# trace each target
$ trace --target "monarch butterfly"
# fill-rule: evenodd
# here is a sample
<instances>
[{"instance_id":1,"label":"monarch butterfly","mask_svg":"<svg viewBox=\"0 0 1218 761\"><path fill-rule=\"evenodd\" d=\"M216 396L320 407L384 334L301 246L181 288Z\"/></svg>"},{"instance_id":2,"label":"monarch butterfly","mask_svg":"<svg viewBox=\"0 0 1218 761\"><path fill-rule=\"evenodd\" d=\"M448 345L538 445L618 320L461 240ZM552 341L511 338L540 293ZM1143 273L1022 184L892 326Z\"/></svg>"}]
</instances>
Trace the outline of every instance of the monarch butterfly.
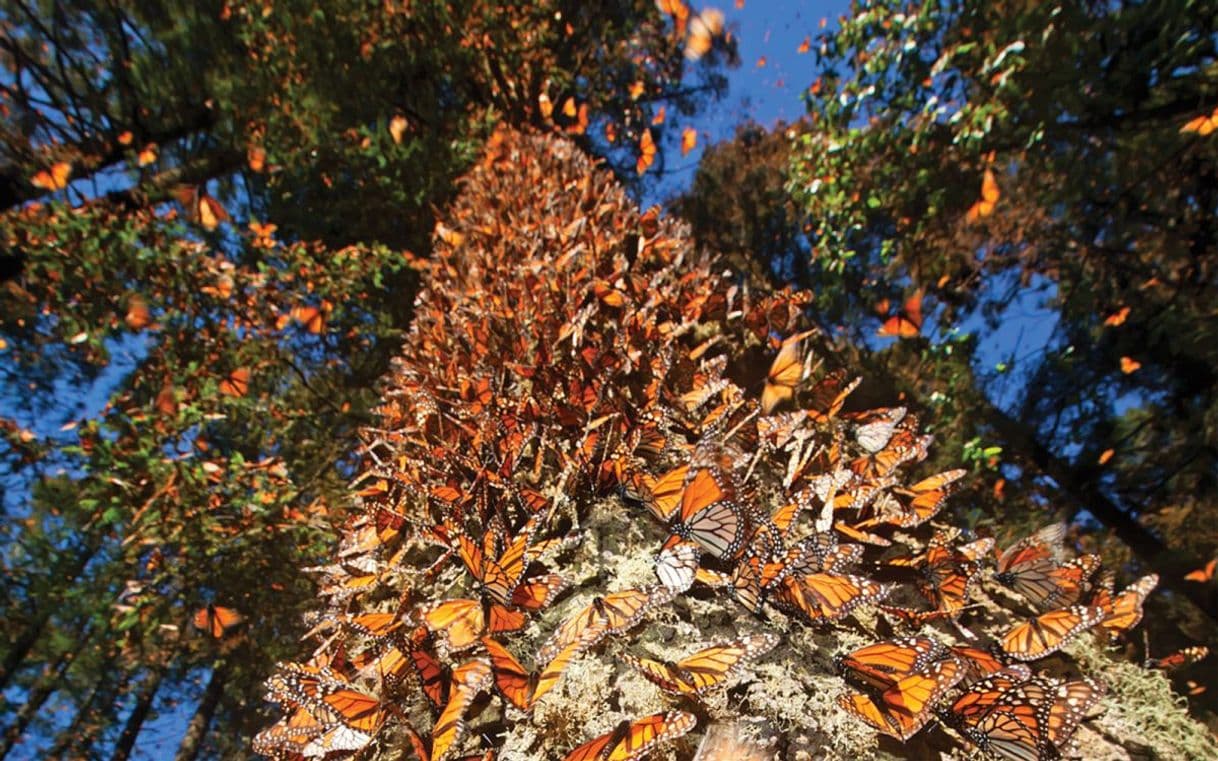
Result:
<instances>
[{"instance_id":1,"label":"monarch butterfly","mask_svg":"<svg viewBox=\"0 0 1218 761\"><path fill-rule=\"evenodd\" d=\"M966 669L966 680L972 681L984 678L1005 668L1006 664L995 656L991 651L967 646L950 646L951 651Z\"/></svg>"},{"instance_id":2,"label":"monarch butterfly","mask_svg":"<svg viewBox=\"0 0 1218 761\"><path fill-rule=\"evenodd\" d=\"M1017 625L1002 637L1000 647L1006 655L1021 661L1035 660L1056 651L1076 635L1099 624L1104 619L1104 609L1098 606L1077 605L1051 611Z\"/></svg>"},{"instance_id":3,"label":"monarch butterfly","mask_svg":"<svg viewBox=\"0 0 1218 761\"><path fill-rule=\"evenodd\" d=\"M362 737L365 745L380 726L383 716L380 700L355 689L330 668L287 663L284 671L272 676L266 683L270 697L282 704L308 709L315 717L321 715L331 716L348 729ZM325 725L322 732L329 733L333 726ZM338 741L340 735L332 735L331 740Z\"/></svg>"},{"instance_id":4,"label":"monarch butterfly","mask_svg":"<svg viewBox=\"0 0 1218 761\"><path fill-rule=\"evenodd\" d=\"M777 582L782 580L789 571L786 559L766 562L761 555L751 552L739 560L733 568L731 576L731 582L736 599L752 613L760 615L765 597Z\"/></svg>"},{"instance_id":5,"label":"monarch butterfly","mask_svg":"<svg viewBox=\"0 0 1218 761\"><path fill-rule=\"evenodd\" d=\"M990 169L986 169L983 175L981 191L981 197L966 211L966 220L972 222L992 214L1000 197L1000 191L993 173Z\"/></svg>"},{"instance_id":6,"label":"monarch butterfly","mask_svg":"<svg viewBox=\"0 0 1218 761\"><path fill-rule=\"evenodd\" d=\"M653 163L655 159L657 148L651 134L651 129L644 129L640 137L639 146L639 155L636 161L636 170L639 175L643 175Z\"/></svg>"},{"instance_id":7,"label":"monarch butterfly","mask_svg":"<svg viewBox=\"0 0 1218 761\"><path fill-rule=\"evenodd\" d=\"M773 361L767 375L761 399L762 413L769 415L779 405L794 398L796 388L806 375L807 367L801 351L802 340L816 331L805 331L791 336L784 340L778 354Z\"/></svg>"},{"instance_id":8,"label":"monarch butterfly","mask_svg":"<svg viewBox=\"0 0 1218 761\"><path fill-rule=\"evenodd\" d=\"M419 734L409 725L405 725L405 730L412 749L417 757L418 761L431 761L431 754ZM489 750L484 753L463 757L460 761L493 761L495 757L493 750Z\"/></svg>"},{"instance_id":9,"label":"monarch butterfly","mask_svg":"<svg viewBox=\"0 0 1218 761\"><path fill-rule=\"evenodd\" d=\"M724 14L716 8L705 8L688 21L688 34L685 47L684 54L687 59L693 61L697 60L711 50L715 40L724 35Z\"/></svg>"},{"instance_id":10,"label":"monarch butterfly","mask_svg":"<svg viewBox=\"0 0 1218 761\"><path fill-rule=\"evenodd\" d=\"M330 728L342 726L336 722L324 723L316 718L307 708L299 707L290 714L269 727L261 731L253 738L252 749L258 754L270 756L278 755L282 750L303 755L303 750Z\"/></svg>"},{"instance_id":11,"label":"monarch butterfly","mask_svg":"<svg viewBox=\"0 0 1218 761\"><path fill-rule=\"evenodd\" d=\"M423 691L435 708L441 708L448 700L451 681L451 670L437 660L433 654L421 647L410 648L410 659L419 678Z\"/></svg>"},{"instance_id":12,"label":"monarch butterfly","mask_svg":"<svg viewBox=\"0 0 1218 761\"><path fill-rule=\"evenodd\" d=\"M628 496L641 502L659 520L666 523L672 516L681 501L689 466L682 465L655 479L641 473L628 480L626 489Z\"/></svg>"},{"instance_id":13,"label":"monarch butterfly","mask_svg":"<svg viewBox=\"0 0 1218 761\"><path fill-rule=\"evenodd\" d=\"M431 755L432 761L442 761L465 733L464 713L478 693L489 688L492 683L492 668L489 660L485 658L477 658L454 668L452 674L450 696L432 730L432 742Z\"/></svg>"},{"instance_id":14,"label":"monarch butterfly","mask_svg":"<svg viewBox=\"0 0 1218 761\"><path fill-rule=\"evenodd\" d=\"M1042 610L1076 603L1081 597L1090 578L1100 566L1098 555L1085 555L1064 563L1058 561L1066 529L1064 522L1046 527L1014 544L999 556L995 580L1021 594Z\"/></svg>"},{"instance_id":15,"label":"monarch butterfly","mask_svg":"<svg viewBox=\"0 0 1218 761\"><path fill-rule=\"evenodd\" d=\"M658 713L632 721L623 721L611 731L577 747L566 754L562 761L634 761L641 758L659 743L675 739L689 732L697 723L696 716L682 711L671 711L666 713Z\"/></svg>"},{"instance_id":16,"label":"monarch butterfly","mask_svg":"<svg viewBox=\"0 0 1218 761\"><path fill-rule=\"evenodd\" d=\"M593 647L602 637L628 630L638 623L649 610L672 600L675 592L662 585L654 585L643 588L627 590L596 597L586 606L565 620L555 631L539 651L538 661L550 662L566 647L580 641L585 641L585 647Z\"/></svg>"},{"instance_id":17,"label":"monarch butterfly","mask_svg":"<svg viewBox=\"0 0 1218 761\"><path fill-rule=\"evenodd\" d=\"M240 367L233 370L226 376L219 381L218 388L220 395L234 397L244 397L249 393L250 387L250 369L247 367Z\"/></svg>"},{"instance_id":18,"label":"monarch butterfly","mask_svg":"<svg viewBox=\"0 0 1218 761\"><path fill-rule=\"evenodd\" d=\"M1026 667L1012 666L972 685L944 712L948 722L961 730L965 737L987 755L1017 761L1058 758L1081 721L1100 699L1104 691L1098 683L1088 679L1065 682L1044 677L1033 677Z\"/></svg>"},{"instance_id":19,"label":"monarch butterfly","mask_svg":"<svg viewBox=\"0 0 1218 761\"><path fill-rule=\"evenodd\" d=\"M490 657L494 675L494 682L500 693L511 703L522 710L529 710L533 704L554 686L570 661L579 652L582 642L578 642L565 648L538 674L530 674L502 644L488 637L484 637L482 641Z\"/></svg>"},{"instance_id":20,"label":"monarch butterfly","mask_svg":"<svg viewBox=\"0 0 1218 761\"><path fill-rule=\"evenodd\" d=\"M676 536L696 542L715 557L723 558L734 556L742 546L747 530L746 520L743 509L729 499L720 481L723 476L717 469L704 468L697 471L682 493L679 518L673 529ZM669 545L676 543L671 538Z\"/></svg>"},{"instance_id":21,"label":"monarch butterfly","mask_svg":"<svg viewBox=\"0 0 1218 761\"><path fill-rule=\"evenodd\" d=\"M422 610L423 621L430 632L443 635L445 647L452 652L459 652L473 646L486 633L495 634L520 630L527 620L522 612L509 609L501 605L472 599L458 598L437 603Z\"/></svg>"},{"instance_id":22,"label":"monarch butterfly","mask_svg":"<svg viewBox=\"0 0 1218 761\"><path fill-rule=\"evenodd\" d=\"M901 527L910 528L918 526L936 516L953 490L953 485L968 472L963 469L956 469L937 474L918 482L907 489L895 489L896 493L912 498L906 509L896 517L895 523Z\"/></svg>"},{"instance_id":23,"label":"monarch butterfly","mask_svg":"<svg viewBox=\"0 0 1218 761\"><path fill-rule=\"evenodd\" d=\"M72 165L68 162L55 162L50 168L38 171L29 181L33 186L44 190L57 191L66 187L72 171Z\"/></svg>"},{"instance_id":24,"label":"monarch butterfly","mask_svg":"<svg viewBox=\"0 0 1218 761\"><path fill-rule=\"evenodd\" d=\"M654 570L658 578L664 586L678 593L688 590L695 579L701 554L700 546L691 542L681 542L662 550L657 557Z\"/></svg>"},{"instance_id":25,"label":"monarch butterfly","mask_svg":"<svg viewBox=\"0 0 1218 761\"><path fill-rule=\"evenodd\" d=\"M783 578L775 594L776 599L787 606L802 613L813 622L830 622L842 618L861 605L882 601L891 591L891 587L860 576L819 573L801 576L788 576Z\"/></svg>"},{"instance_id":26,"label":"monarch butterfly","mask_svg":"<svg viewBox=\"0 0 1218 761\"><path fill-rule=\"evenodd\" d=\"M922 311L922 303L923 295L922 291L918 290L904 301L902 312L887 319L877 331L877 335L884 337L913 338L920 334L924 319Z\"/></svg>"},{"instance_id":27,"label":"monarch butterfly","mask_svg":"<svg viewBox=\"0 0 1218 761\"><path fill-rule=\"evenodd\" d=\"M867 413L854 413L850 416L853 427L852 433L856 442L864 451L873 454L882 450L890 443L900 424L907 414L906 407L892 407L867 411Z\"/></svg>"},{"instance_id":28,"label":"monarch butterfly","mask_svg":"<svg viewBox=\"0 0 1218 761\"><path fill-rule=\"evenodd\" d=\"M222 639L244 622L244 617L234 609L211 604L194 612L192 622L195 627L209 634L216 639Z\"/></svg>"},{"instance_id":29,"label":"monarch butterfly","mask_svg":"<svg viewBox=\"0 0 1218 761\"><path fill-rule=\"evenodd\" d=\"M622 660L637 670L646 678L670 693L690 695L699 694L722 684L736 672L775 647L778 642L778 636L770 632L738 639L732 642L703 649L675 663L659 661L626 654L621 655Z\"/></svg>"},{"instance_id":30,"label":"monarch butterfly","mask_svg":"<svg viewBox=\"0 0 1218 761\"><path fill-rule=\"evenodd\" d=\"M847 671L846 677L856 678L868 687L884 690L896 684L902 677L925 670L931 663L951 657L949 649L938 641L928 637L913 636L882 641L859 648L846 655L836 657L835 664L838 669Z\"/></svg>"},{"instance_id":31,"label":"monarch butterfly","mask_svg":"<svg viewBox=\"0 0 1218 761\"><path fill-rule=\"evenodd\" d=\"M856 377L847 383L845 371L839 370L829 373L812 387L805 395L807 402L806 413L815 422L826 422L835 418L843 407L847 397L862 381L862 377Z\"/></svg>"},{"instance_id":32,"label":"monarch butterfly","mask_svg":"<svg viewBox=\"0 0 1218 761\"><path fill-rule=\"evenodd\" d=\"M1189 646L1161 658L1147 658L1143 667L1164 670L1172 670L1184 667L1208 657L1209 649L1205 646Z\"/></svg>"},{"instance_id":33,"label":"monarch butterfly","mask_svg":"<svg viewBox=\"0 0 1218 761\"><path fill-rule=\"evenodd\" d=\"M980 558L993 546L993 539L984 539L960 549L953 548L942 533L937 533L930 541L927 551L921 560L922 577L918 583L919 591L940 610L954 617L966 606L971 587L981 570Z\"/></svg>"},{"instance_id":34,"label":"monarch butterfly","mask_svg":"<svg viewBox=\"0 0 1218 761\"><path fill-rule=\"evenodd\" d=\"M848 463L851 470L863 478L878 479L888 476L900 466L911 461L920 461L927 456L933 437L929 435L919 436L916 432L917 423L915 418L911 415L904 418L887 439L885 444L873 449L869 447L882 439L885 427L882 422L875 424L880 427L865 429L864 435L870 440L868 445L864 445L865 454Z\"/></svg>"},{"instance_id":35,"label":"monarch butterfly","mask_svg":"<svg viewBox=\"0 0 1218 761\"><path fill-rule=\"evenodd\" d=\"M849 693L839 698L839 705L877 730L905 741L918 732L933 716L933 707L963 678L963 668L950 655L947 659L935 661L925 668L902 677L880 694L878 701L862 693Z\"/></svg>"},{"instance_id":36,"label":"monarch butterfly","mask_svg":"<svg viewBox=\"0 0 1218 761\"><path fill-rule=\"evenodd\" d=\"M1160 577L1156 574L1150 574L1142 577L1124 589L1121 593L1114 596L1110 586L1101 588L1090 603L1099 606L1104 612L1104 616L1099 625L1100 630L1106 633L1110 639L1115 639L1137 625L1142 618L1144 601L1157 585Z\"/></svg>"}]
</instances>

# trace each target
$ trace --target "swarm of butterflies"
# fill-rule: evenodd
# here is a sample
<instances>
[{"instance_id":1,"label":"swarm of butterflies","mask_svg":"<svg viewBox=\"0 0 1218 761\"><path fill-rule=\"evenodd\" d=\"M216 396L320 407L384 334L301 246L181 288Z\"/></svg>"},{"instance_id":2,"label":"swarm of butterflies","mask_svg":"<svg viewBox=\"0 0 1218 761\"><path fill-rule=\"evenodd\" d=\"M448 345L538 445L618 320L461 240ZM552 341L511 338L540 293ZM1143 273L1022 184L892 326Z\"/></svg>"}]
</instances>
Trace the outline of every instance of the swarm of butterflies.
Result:
<instances>
[{"instance_id":1,"label":"swarm of butterflies","mask_svg":"<svg viewBox=\"0 0 1218 761\"><path fill-rule=\"evenodd\" d=\"M841 656L836 665L852 687L839 704L876 731L906 740L934 720L953 729L960 741L994 758L1049 759L1067 753L1075 728L1097 707L1104 689L1095 681L1045 676L1028 665L1090 631L1117 638L1137 624L1153 575L1117 592L1095 556L1067 557L1064 526L1056 524L1005 549L988 575L993 540L966 541L934 520L965 471L952 470L907 485L903 470L925 458L931 441L907 409L850 410L847 398L860 381L819 366L798 317L811 296L789 290L757 296L694 249L686 232L653 209L640 216L616 181L562 139L499 131L439 230L432 259L414 262L424 281L409 339L387 382L379 425L366 432L366 469L352 486L359 500L331 564L313 568L323 605L311 619L312 654L302 662L279 664L266 689L283 717L254 738L255 751L278 758L396 757L421 759L561 758L567 761L642 759L662 747L686 756L710 726L743 710L756 669L781 651L792 627L834 628L851 619L919 630L940 625L951 643L925 633L885 639ZM626 696L582 708L589 721L559 723L546 702L579 699L574 664L609 663L618 679L641 678L660 710L625 716ZM674 620L690 621L692 601L723 600L734 610L735 632L655 653L642 633L675 632ZM981 581L1010 591L1027 616L992 644L965 629ZM621 578L602 560L626 536L651 559L652 579Z\"/></svg>"}]
</instances>

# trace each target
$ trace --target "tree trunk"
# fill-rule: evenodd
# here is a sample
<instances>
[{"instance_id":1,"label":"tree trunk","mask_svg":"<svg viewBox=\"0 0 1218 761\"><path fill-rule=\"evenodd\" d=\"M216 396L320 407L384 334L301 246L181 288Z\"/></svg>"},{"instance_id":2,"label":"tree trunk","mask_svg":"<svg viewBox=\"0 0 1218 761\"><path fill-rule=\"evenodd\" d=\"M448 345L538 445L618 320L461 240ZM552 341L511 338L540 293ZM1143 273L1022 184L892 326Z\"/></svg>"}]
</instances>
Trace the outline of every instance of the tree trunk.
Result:
<instances>
[{"instance_id":1,"label":"tree trunk","mask_svg":"<svg viewBox=\"0 0 1218 761\"><path fill-rule=\"evenodd\" d=\"M45 756L49 759L75 760L88 757L90 751L106 728L112 726L112 722L101 720L99 715L103 709L111 712L118 696L125 694L130 680L130 672L123 670L117 682L111 682L109 672L103 673L87 703L78 712L70 728L61 733L54 746Z\"/></svg>"},{"instance_id":2,"label":"tree trunk","mask_svg":"<svg viewBox=\"0 0 1218 761\"><path fill-rule=\"evenodd\" d=\"M149 675L145 682L139 688L136 703L128 717L113 752L112 761L126 761L129 757L144 723L150 714L158 691L162 683L164 671L159 669Z\"/></svg>"},{"instance_id":3,"label":"tree trunk","mask_svg":"<svg viewBox=\"0 0 1218 761\"><path fill-rule=\"evenodd\" d=\"M194 761L201 748L216 710L223 695L227 676L227 668L223 662L215 666L199 704L189 724L175 756L175 761Z\"/></svg>"},{"instance_id":4,"label":"tree trunk","mask_svg":"<svg viewBox=\"0 0 1218 761\"><path fill-rule=\"evenodd\" d=\"M95 685L84 702L80 704L71 724L57 734L54 742L44 755L48 759L57 759L64 756L78 738L90 715L93 711L93 707L102 693L107 680L103 677Z\"/></svg>"},{"instance_id":5,"label":"tree trunk","mask_svg":"<svg viewBox=\"0 0 1218 761\"><path fill-rule=\"evenodd\" d=\"M4 759L18 742L49 697L57 690L61 678L73 659L76 651L64 651L53 662L49 662L45 665L41 675L25 696L25 702L10 725L4 729L3 734L0 738L0 759Z\"/></svg>"},{"instance_id":6,"label":"tree trunk","mask_svg":"<svg viewBox=\"0 0 1218 761\"><path fill-rule=\"evenodd\" d=\"M0 663L0 690L5 689L17 669L24 661L33 647L41 639L47 624L57 607L52 601L43 601L35 617L17 638ZM75 560L73 566L63 574L65 588L74 584L98 550L101 544L101 537L92 537Z\"/></svg>"}]
</instances>

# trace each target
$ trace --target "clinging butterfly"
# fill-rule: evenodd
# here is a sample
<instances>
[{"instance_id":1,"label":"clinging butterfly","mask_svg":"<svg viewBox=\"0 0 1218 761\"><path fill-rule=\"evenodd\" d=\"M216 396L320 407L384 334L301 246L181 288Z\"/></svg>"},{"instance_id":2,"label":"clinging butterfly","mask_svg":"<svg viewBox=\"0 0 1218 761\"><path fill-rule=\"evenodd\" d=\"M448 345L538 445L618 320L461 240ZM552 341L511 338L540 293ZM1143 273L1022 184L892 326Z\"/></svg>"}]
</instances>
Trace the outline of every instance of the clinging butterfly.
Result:
<instances>
[{"instance_id":1,"label":"clinging butterfly","mask_svg":"<svg viewBox=\"0 0 1218 761\"><path fill-rule=\"evenodd\" d=\"M690 731L698 723L694 715L681 711L672 711L665 713L658 713L633 721L624 721L610 732L581 745L565 755L562 761L634 761L641 758L659 743L680 737Z\"/></svg>"},{"instance_id":2,"label":"clinging butterfly","mask_svg":"<svg viewBox=\"0 0 1218 761\"><path fill-rule=\"evenodd\" d=\"M674 663L660 661L623 654L622 659L666 692L681 694L698 694L723 684L741 668L770 650L779 642L776 634L765 633L746 637L727 643L710 647L699 651Z\"/></svg>"}]
</instances>

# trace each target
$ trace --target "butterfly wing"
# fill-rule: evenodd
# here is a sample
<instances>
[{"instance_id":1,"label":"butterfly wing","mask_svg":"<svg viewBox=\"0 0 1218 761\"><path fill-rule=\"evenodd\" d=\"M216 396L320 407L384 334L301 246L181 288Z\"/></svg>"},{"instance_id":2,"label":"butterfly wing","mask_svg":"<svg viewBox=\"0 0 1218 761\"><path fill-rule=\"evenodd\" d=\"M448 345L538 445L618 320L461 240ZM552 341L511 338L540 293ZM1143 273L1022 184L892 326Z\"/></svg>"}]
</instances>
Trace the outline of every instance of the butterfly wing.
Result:
<instances>
[{"instance_id":1,"label":"butterfly wing","mask_svg":"<svg viewBox=\"0 0 1218 761\"><path fill-rule=\"evenodd\" d=\"M522 710L527 710L531 707L534 684L530 674L502 644L489 637L483 637L482 642L489 656L494 674L495 685L501 694L514 705Z\"/></svg>"},{"instance_id":2,"label":"butterfly wing","mask_svg":"<svg viewBox=\"0 0 1218 761\"><path fill-rule=\"evenodd\" d=\"M1058 650L1072 638L1100 623L1105 615L1101 607L1077 605L1066 608L1050 611L1030 620L1017 625L1006 633L1000 641L1000 647L1007 656L1022 661L1036 660Z\"/></svg>"},{"instance_id":3,"label":"butterfly wing","mask_svg":"<svg viewBox=\"0 0 1218 761\"><path fill-rule=\"evenodd\" d=\"M490 661L485 658L477 658L453 669L451 694L448 701L433 727L431 756L433 761L442 761L460 740L465 731L464 715L466 710L478 693L490 687L493 681L492 676L493 671Z\"/></svg>"}]
</instances>

